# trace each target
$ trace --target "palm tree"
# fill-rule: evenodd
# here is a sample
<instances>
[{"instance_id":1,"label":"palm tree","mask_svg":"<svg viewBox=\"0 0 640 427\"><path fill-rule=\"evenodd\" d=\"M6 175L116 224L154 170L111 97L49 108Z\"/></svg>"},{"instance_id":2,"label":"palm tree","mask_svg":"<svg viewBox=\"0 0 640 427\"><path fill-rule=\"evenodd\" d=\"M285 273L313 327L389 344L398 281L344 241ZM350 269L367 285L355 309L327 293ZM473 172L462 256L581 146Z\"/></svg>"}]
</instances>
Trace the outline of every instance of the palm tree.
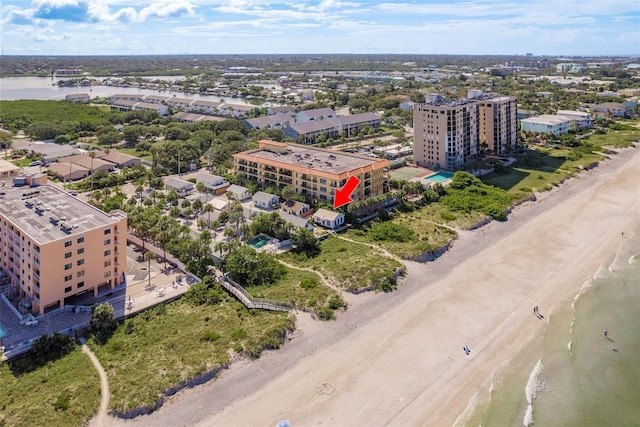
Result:
<instances>
[{"instance_id":1,"label":"palm tree","mask_svg":"<svg viewBox=\"0 0 640 427\"><path fill-rule=\"evenodd\" d=\"M211 227L211 223L210 214L214 209L213 205L212 205L208 203L203 206L203 212L208 214L208 216L207 223L209 227Z\"/></svg>"},{"instance_id":2,"label":"palm tree","mask_svg":"<svg viewBox=\"0 0 640 427\"><path fill-rule=\"evenodd\" d=\"M94 171L93 166L93 160L96 156L96 155L95 151L91 151L89 154L89 156L91 160L91 192L93 192Z\"/></svg>"},{"instance_id":3,"label":"palm tree","mask_svg":"<svg viewBox=\"0 0 640 427\"><path fill-rule=\"evenodd\" d=\"M153 260L155 258L155 254L153 252L149 251L146 251L144 255L144 261L145 259L148 263L148 272L149 280L148 285L150 288L151 284L151 272L150 268L151 260Z\"/></svg>"}]
</instances>

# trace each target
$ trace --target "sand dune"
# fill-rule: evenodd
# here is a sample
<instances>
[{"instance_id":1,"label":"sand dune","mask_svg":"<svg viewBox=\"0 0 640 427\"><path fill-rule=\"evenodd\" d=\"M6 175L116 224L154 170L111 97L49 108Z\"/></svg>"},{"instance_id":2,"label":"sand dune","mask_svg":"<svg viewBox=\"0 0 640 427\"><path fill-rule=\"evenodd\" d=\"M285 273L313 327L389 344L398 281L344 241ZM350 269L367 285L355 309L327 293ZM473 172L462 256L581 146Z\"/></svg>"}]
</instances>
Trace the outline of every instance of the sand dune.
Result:
<instances>
[{"instance_id":1,"label":"sand dune","mask_svg":"<svg viewBox=\"0 0 640 427\"><path fill-rule=\"evenodd\" d=\"M531 309L537 305L545 316L554 311L554 304L575 295L585 281L614 256L624 230L626 235L640 232L640 149L626 149L596 169L566 183L552 192L541 194L538 201L518 207L504 223L494 223L473 232L463 232L450 250L436 262L426 264L408 263L408 275L399 290L391 294L363 295L351 299L351 307L334 322L312 322L305 314L300 315L298 336L277 352L269 352L256 361L235 364L216 381L181 393L155 413L126 422L113 420L116 424L230 426L275 426L279 420L286 419L294 426L332 425L339 426L436 426L453 425L479 388L485 387L493 371L542 332L547 318L538 321ZM466 344L472 350L468 356L462 349Z\"/></svg>"}]
</instances>

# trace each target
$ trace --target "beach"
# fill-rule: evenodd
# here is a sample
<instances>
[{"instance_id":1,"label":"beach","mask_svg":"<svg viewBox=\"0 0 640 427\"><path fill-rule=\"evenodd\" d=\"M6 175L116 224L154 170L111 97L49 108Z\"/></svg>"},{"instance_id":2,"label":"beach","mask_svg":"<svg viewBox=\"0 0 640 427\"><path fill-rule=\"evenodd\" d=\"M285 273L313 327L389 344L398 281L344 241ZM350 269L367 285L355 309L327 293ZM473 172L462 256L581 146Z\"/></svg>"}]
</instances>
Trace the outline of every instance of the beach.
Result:
<instances>
[{"instance_id":1,"label":"beach","mask_svg":"<svg viewBox=\"0 0 640 427\"><path fill-rule=\"evenodd\" d=\"M370 294L348 297L349 309L332 322L312 321L307 314L299 313L296 334L280 350L266 352L259 360L235 362L214 381L176 394L154 413L129 420L112 420L114 425L193 425L274 426L284 418L294 426L330 425L341 426L440 426L461 424L492 387L497 375L542 343L554 313L561 313L595 274L611 264L624 242L637 238L640 233L640 149L624 149L597 167L549 192L538 194L538 200L516 207L505 222L493 222L475 231L462 231L450 250L436 261L423 264L406 262L408 274L397 290L389 294ZM537 305L542 319L533 313ZM594 332L603 339L601 328ZM467 345L471 353L462 350Z\"/></svg>"}]
</instances>

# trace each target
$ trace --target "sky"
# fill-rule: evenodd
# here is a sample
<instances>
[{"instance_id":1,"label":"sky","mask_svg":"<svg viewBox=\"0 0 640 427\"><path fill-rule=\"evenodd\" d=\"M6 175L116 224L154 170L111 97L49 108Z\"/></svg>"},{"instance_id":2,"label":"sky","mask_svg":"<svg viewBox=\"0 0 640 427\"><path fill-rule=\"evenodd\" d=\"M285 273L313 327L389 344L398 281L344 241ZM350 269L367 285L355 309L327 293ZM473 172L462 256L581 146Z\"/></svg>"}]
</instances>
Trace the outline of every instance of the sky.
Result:
<instances>
[{"instance_id":1,"label":"sky","mask_svg":"<svg viewBox=\"0 0 640 427\"><path fill-rule=\"evenodd\" d=\"M462 54L551 55L640 55L640 1L636 0L425 0L312 0L4 0L0 8L0 37L4 55L108 55L189 54L348 53Z\"/></svg>"}]
</instances>

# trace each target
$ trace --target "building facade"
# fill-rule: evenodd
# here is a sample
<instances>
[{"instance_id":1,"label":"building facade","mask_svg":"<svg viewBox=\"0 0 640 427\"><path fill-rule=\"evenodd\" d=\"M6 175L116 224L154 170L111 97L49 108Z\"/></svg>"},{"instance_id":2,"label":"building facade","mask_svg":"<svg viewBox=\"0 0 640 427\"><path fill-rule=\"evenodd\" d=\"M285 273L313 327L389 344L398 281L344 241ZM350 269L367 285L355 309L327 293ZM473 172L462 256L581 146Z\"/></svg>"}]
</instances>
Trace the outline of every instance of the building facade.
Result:
<instances>
[{"instance_id":1,"label":"building facade","mask_svg":"<svg viewBox=\"0 0 640 427\"><path fill-rule=\"evenodd\" d=\"M497 97L489 95L481 95L474 91L473 98L454 101L443 99L439 94L430 94L425 103L415 104L413 111L414 133L414 160L419 166L431 168L454 170L459 169L483 151L488 151L498 155L503 155L515 148L517 139L517 99L513 97Z\"/></svg>"},{"instance_id":2,"label":"building facade","mask_svg":"<svg viewBox=\"0 0 640 427\"><path fill-rule=\"evenodd\" d=\"M127 221L125 212L115 211L108 214L53 186L5 186L0 204L0 266L9 278L9 291L19 297L21 306L26 307L34 314L42 314L51 309L63 307L70 297L89 291L97 295L99 291L111 289L125 281L126 266Z\"/></svg>"},{"instance_id":3,"label":"building facade","mask_svg":"<svg viewBox=\"0 0 640 427\"><path fill-rule=\"evenodd\" d=\"M308 197L333 203L336 189L342 188L350 176L355 176L360 179L360 183L353 193L351 198L358 200L382 194L384 181L383 173L390 161L347 153L337 152L303 145L261 140L257 149L234 154L234 166L236 172L245 178L270 186L282 188L289 185L298 193Z\"/></svg>"}]
</instances>

